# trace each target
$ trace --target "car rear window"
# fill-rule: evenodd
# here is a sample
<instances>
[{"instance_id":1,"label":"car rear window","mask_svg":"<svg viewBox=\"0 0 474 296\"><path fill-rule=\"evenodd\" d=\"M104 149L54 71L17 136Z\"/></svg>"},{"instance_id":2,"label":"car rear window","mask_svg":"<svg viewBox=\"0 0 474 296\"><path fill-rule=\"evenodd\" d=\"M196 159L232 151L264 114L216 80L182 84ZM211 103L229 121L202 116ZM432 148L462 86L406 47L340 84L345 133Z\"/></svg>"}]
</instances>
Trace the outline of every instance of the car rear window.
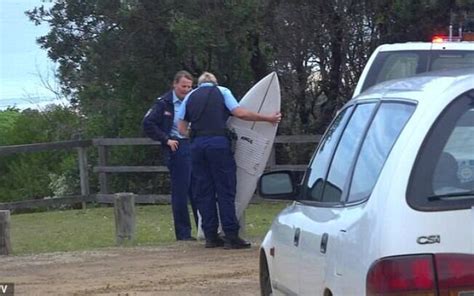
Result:
<instances>
[{"instance_id":1,"label":"car rear window","mask_svg":"<svg viewBox=\"0 0 474 296\"><path fill-rule=\"evenodd\" d=\"M413 51L396 51L380 52L375 59L369 71L362 87L362 91L374 85L388 80L409 77L421 73L429 71L434 71L446 69L453 69L470 67L474 67L474 51L448 50L415 50Z\"/></svg>"},{"instance_id":2,"label":"car rear window","mask_svg":"<svg viewBox=\"0 0 474 296\"><path fill-rule=\"evenodd\" d=\"M474 90L459 97L448 106L436 121L423 143L412 171L407 192L407 201L413 208L421 210L432 211L471 208L474 204Z\"/></svg>"}]
</instances>

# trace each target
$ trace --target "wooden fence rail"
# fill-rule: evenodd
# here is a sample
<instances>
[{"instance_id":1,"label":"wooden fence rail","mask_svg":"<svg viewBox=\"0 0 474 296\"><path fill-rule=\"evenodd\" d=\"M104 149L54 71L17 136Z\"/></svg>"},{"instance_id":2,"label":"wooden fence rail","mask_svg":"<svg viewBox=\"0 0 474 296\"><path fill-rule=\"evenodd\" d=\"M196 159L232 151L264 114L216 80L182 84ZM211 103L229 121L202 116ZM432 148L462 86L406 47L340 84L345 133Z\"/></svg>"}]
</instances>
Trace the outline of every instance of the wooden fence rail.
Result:
<instances>
[{"instance_id":1,"label":"wooden fence rail","mask_svg":"<svg viewBox=\"0 0 474 296\"><path fill-rule=\"evenodd\" d=\"M0 146L0 157L20 153L28 153L41 152L55 150L61 150L76 149L78 154L78 164L80 175L81 195L37 200L31 200L7 203L0 203L0 210L30 209L40 207L53 207L61 205L80 203L85 207L85 202L113 203L114 195L110 191L108 181L109 174L118 173L168 172L167 166L131 166L115 165L113 166L108 163L109 148L115 146L149 146L160 145L160 143L147 138L99 138L91 140L80 140L7 146ZM94 194L90 192L88 169L89 166L86 147L96 147L98 150L98 164L92 167L92 171L98 174L99 180L99 192ZM287 135L276 137L275 144L300 143L318 143L321 137L320 135ZM169 203L170 196L161 194L148 194L146 195L136 195L135 203ZM267 169L272 170L280 169L299 170L304 170L306 165L277 164L275 157L275 146L274 146L267 165Z\"/></svg>"},{"instance_id":2,"label":"wooden fence rail","mask_svg":"<svg viewBox=\"0 0 474 296\"><path fill-rule=\"evenodd\" d=\"M93 142L92 140L73 140L69 141L64 141L48 143L41 143L20 145L0 146L0 156L4 156L12 154L23 153L41 152L55 150L63 150L77 148L83 148L91 146Z\"/></svg>"}]
</instances>

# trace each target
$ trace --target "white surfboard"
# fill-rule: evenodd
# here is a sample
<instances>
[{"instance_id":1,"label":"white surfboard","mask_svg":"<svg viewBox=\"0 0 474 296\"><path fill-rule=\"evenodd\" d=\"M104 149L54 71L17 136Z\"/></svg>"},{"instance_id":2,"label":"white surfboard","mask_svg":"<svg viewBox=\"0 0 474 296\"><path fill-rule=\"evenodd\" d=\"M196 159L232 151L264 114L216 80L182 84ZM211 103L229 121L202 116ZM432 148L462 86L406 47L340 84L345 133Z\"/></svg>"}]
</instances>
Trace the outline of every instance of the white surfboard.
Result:
<instances>
[{"instance_id":1,"label":"white surfboard","mask_svg":"<svg viewBox=\"0 0 474 296\"><path fill-rule=\"evenodd\" d=\"M257 122L245 121L232 116L228 120L227 124L229 128L237 133L238 137L234 155L237 166L237 182L235 203L236 207L236 215L240 222L244 211L247 207L255 191L259 177L261 176L264 170L271 152L278 126L267 122ZM248 91L239 103L241 107L254 112L264 114L271 114L280 111L280 88L277 74L272 72L257 83Z\"/></svg>"},{"instance_id":2,"label":"white surfboard","mask_svg":"<svg viewBox=\"0 0 474 296\"><path fill-rule=\"evenodd\" d=\"M240 222L244 212L247 207L255 191L259 177L262 175L271 152L278 126L267 122L261 122L245 121L232 116L227 120L227 126L237 134L237 138L234 156L237 166L237 170L236 174L237 182L235 202L236 208L236 215ZM251 88L239 102L240 106L257 113L266 114L271 114L280 111L280 88L277 74L272 72L261 80ZM202 240L204 237L201 227L199 227L197 236Z\"/></svg>"}]
</instances>

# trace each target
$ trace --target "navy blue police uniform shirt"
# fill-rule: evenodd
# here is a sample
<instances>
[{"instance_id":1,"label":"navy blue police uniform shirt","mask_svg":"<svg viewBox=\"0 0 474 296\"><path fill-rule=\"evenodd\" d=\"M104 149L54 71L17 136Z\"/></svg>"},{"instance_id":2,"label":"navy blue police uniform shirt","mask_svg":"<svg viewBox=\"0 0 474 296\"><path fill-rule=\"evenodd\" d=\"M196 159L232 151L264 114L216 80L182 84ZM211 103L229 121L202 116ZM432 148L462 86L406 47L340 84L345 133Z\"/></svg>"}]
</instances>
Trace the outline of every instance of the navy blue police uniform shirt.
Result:
<instances>
[{"instance_id":1,"label":"navy blue police uniform shirt","mask_svg":"<svg viewBox=\"0 0 474 296\"><path fill-rule=\"evenodd\" d=\"M170 133L173 127L174 115L175 111L173 101L173 92L172 90L157 99L152 107L148 111L144 117L143 122L143 130L146 136L156 141L160 141L165 146L167 142L170 137Z\"/></svg>"}]
</instances>

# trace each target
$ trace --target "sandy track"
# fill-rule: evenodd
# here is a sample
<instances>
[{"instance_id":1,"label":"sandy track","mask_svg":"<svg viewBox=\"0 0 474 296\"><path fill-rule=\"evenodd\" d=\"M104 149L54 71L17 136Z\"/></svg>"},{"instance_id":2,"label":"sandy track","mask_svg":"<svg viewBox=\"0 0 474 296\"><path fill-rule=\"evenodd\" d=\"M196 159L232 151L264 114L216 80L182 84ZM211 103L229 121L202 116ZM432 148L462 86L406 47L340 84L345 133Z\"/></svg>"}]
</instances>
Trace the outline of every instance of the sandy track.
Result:
<instances>
[{"instance_id":1,"label":"sandy track","mask_svg":"<svg viewBox=\"0 0 474 296\"><path fill-rule=\"evenodd\" d=\"M259 295L258 278L258 248L256 244L249 250L204 249L202 242L178 242L169 246L159 247L110 248L97 251L56 253L22 256L0 257L0 282L15 282L15 296L24 295L159 295Z\"/></svg>"}]
</instances>

